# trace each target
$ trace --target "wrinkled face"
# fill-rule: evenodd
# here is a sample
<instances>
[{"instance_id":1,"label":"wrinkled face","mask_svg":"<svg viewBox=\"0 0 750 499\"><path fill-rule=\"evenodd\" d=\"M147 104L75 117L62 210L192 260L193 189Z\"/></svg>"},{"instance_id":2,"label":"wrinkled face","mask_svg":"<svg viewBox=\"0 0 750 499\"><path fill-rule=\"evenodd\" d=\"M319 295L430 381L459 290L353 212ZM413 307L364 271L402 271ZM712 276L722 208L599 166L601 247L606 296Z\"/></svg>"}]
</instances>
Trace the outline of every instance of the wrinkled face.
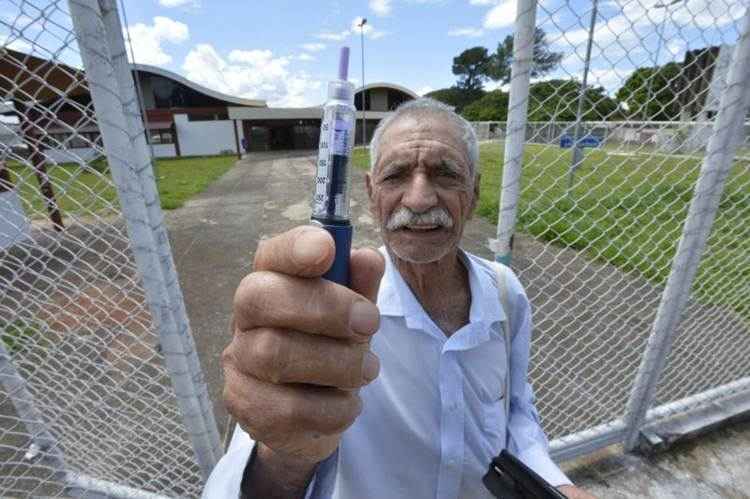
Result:
<instances>
[{"instance_id":1,"label":"wrinkled face","mask_svg":"<svg viewBox=\"0 0 750 499\"><path fill-rule=\"evenodd\" d=\"M399 258L414 263L427 263L437 261L457 248L466 222L471 217L478 195L478 183L471 177L469 155L457 125L439 116L420 121L405 115L388 126L382 136L378 160L367 180L371 212L380 225L386 246Z\"/></svg>"}]
</instances>

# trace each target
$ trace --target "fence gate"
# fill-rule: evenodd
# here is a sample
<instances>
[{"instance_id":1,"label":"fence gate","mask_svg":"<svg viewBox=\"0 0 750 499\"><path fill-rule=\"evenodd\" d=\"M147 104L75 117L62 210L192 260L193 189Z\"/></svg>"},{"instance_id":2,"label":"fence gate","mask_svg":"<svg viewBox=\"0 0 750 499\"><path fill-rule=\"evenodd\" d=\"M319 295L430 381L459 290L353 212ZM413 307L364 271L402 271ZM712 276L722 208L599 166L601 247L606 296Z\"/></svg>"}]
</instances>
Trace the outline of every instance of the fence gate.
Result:
<instances>
[{"instance_id":1,"label":"fence gate","mask_svg":"<svg viewBox=\"0 0 750 499\"><path fill-rule=\"evenodd\" d=\"M625 443L628 450L643 442L660 443L668 434L706 425L750 406L750 303L747 296L750 271L750 126L745 124L750 96L750 18L745 1L704 2L700 0L587 2L518 0L508 120L504 132L504 165L497 240L493 242L498 261L509 261L513 237L512 261L535 307L535 335L531 373L544 423L557 458L573 457L613 443ZM535 81L539 53L532 43L541 28L559 63L553 73Z\"/></svg>"},{"instance_id":2,"label":"fence gate","mask_svg":"<svg viewBox=\"0 0 750 499\"><path fill-rule=\"evenodd\" d=\"M0 496L66 496L92 492L117 497L196 496L222 451L188 323L157 196L143 125L114 0L0 0L0 301Z\"/></svg>"}]
</instances>

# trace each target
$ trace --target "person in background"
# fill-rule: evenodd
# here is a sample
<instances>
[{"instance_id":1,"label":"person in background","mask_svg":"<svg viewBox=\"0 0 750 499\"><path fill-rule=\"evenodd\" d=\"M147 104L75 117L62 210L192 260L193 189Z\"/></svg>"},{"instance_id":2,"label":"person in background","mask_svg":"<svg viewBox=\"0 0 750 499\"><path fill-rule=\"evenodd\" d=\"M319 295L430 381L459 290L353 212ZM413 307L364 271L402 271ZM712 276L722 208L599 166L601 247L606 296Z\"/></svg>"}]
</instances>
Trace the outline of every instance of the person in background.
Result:
<instances>
[{"instance_id":1,"label":"person in background","mask_svg":"<svg viewBox=\"0 0 750 499\"><path fill-rule=\"evenodd\" d=\"M425 98L405 103L377 126L370 149L372 169L365 179L372 215L380 226L384 248L354 250L351 255L351 290L320 278L334 260L334 242L326 231L312 226L299 227L261 242L254 257L254 271L243 279L234 296L233 336L223 355L225 405L238 423L228 451L214 470L204 490L204 497L375 499L475 499L492 497L481 481L492 458L505 448L570 498L593 497L573 485L550 458L527 376L531 333L531 307L520 282L508 268L500 269L507 277L508 309L504 309L498 294L497 266L459 248L463 231L476 206L479 197L478 144L472 126L446 106ZM503 323L510 323L509 345L502 331ZM510 376L510 393L506 393L506 376ZM505 397L510 397L509 412L505 410Z\"/></svg>"}]
</instances>

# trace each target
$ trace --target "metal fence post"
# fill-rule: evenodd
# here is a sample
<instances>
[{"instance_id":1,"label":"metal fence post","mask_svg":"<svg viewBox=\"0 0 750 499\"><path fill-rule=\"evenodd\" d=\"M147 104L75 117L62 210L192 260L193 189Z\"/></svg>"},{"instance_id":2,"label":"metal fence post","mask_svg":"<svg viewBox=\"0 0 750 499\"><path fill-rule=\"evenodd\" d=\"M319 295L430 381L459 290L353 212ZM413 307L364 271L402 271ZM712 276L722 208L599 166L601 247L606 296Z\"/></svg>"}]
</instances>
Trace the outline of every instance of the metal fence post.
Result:
<instances>
[{"instance_id":1,"label":"metal fence post","mask_svg":"<svg viewBox=\"0 0 750 499\"><path fill-rule=\"evenodd\" d=\"M504 153L504 163L502 183L499 205L499 218L497 228L497 239L490 241L490 248L495 254L496 261L509 265L511 257L511 239L515 229L517 210L520 194L520 181L523 158L528 104L531 67L533 60L537 0L518 0L514 37L507 128Z\"/></svg>"},{"instance_id":2,"label":"metal fence post","mask_svg":"<svg viewBox=\"0 0 750 499\"><path fill-rule=\"evenodd\" d=\"M154 175L149 146L146 142L144 124L134 81L134 75L128 62L116 0L99 0L110 53L115 71L115 76L119 84L120 94L124 104L130 133L130 139L134 146L134 154L141 158L137 172L145 200L146 208L164 276L173 315L178 326L179 336L183 342L197 396L201 405L202 414L216 461L221 458L223 452L211 401L200 364L190 326L167 232L164 223L164 219Z\"/></svg>"},{"instance_id":3,"label":"metal fence post","mask_svg":"<svg viewBox=\"0 0 750 499\"><path fill-rule=\"evenodd\" d=\"M646 413L653 400L659 378L666 362L680 317L689 296L692 283L715 218L719 203L740 139L740 134L750 98L750 9L745 13L741 35L734 52L732 64L727 79L727 85L723 94L713 130L690 205L688 214L670 274L651 331L646 352L642 360L628 403L625 419L627 430L625 444L627 450L635 449Z\"/></svg>"},{"instance_id":4,"label":"metal fence post","mask_svg":"<svg viewBox=\"0 0 750 499\"><path fill-rule=\"evenodd\" d=\"M176 398L187 426L197 460L204 478L208 477L216 462L209 432L206 428L200 402L195 390L185 349L169 298L168 286L159 257L145 202L141 183L137 171L150 163L150 158L139 158L132 142L126 111L108 47L108 42L97 0L69 0L69 6L91 95L96 111L100 130L112 176L116 185L122 211L131 241L131 246L152 316L157 325L165 361L173 383Z\"/></svg>"}]
</instances>

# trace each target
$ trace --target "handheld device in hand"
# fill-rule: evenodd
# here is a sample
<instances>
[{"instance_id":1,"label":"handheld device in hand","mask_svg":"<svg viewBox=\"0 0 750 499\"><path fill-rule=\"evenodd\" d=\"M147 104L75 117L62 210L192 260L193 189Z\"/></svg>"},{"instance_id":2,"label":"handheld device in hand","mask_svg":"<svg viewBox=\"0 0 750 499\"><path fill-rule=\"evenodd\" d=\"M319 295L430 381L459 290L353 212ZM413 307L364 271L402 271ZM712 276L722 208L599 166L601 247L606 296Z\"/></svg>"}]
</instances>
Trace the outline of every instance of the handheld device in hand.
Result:
<instances>
[{"instance_id":1,"label":"handheld device in hand","mask_svg":"<svg viewBox=\"0 0 750 499\"><path fill-rule=\"evenodd\" d=\"M354 87L348 80L349 47L343 47L340 54L338 78L328 83L328 98L324 106L315 179L315 190L312 213L312 222L325 228L332 236L335 242L336 250L333 265L323 277L327 279L346 286L350 285L349 266L349 258L352 236L352 227L350 221L349 191L351 158L355 124Z\"/></svg>"},{"instance_id":2,"label":"handheld device in hand","mask_svg":"<svg viewBox=\"0 0 750 499\"><path fill-rule=\"evenodd\" d=\"M503 450L498 457L493 458L488 472L483 478L483 482L487 488L495 497L507 499L565 499L565 495L552 486L536 473L507 451Z\"/></svg>"}]
</instances>

